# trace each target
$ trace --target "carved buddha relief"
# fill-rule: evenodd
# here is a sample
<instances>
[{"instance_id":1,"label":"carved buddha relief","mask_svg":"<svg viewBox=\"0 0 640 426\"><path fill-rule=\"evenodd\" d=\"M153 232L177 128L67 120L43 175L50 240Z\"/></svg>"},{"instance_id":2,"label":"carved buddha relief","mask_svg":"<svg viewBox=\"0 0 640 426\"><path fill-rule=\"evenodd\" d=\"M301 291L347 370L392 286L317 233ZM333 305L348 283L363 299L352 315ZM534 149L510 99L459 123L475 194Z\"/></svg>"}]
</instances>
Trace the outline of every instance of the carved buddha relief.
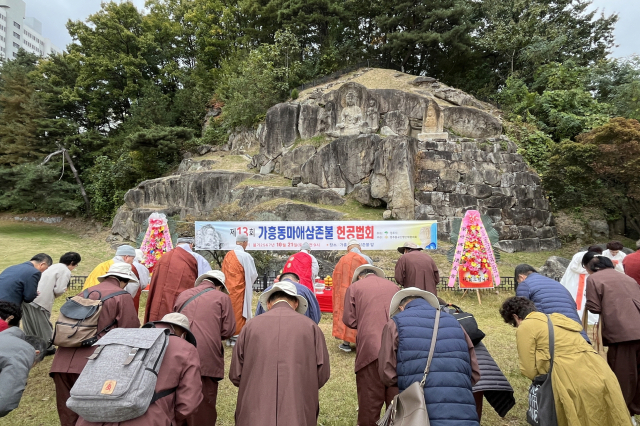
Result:
<instances>
[{"instance_id":1,"label":"carved buddha relief","mask_svg":"<svg viewBox=\"0 0 640 426\"><path fill-rule=\"evenodd\" d=\"M341 130L341 134L345 135L348 134L357 134L360 132L360 128L363 122L363 118L362 109L357 104L358 96L355 91L348 91L345 97L346 106L342 110L340 117L340 122L336 127Z\"/></svg>"}]
</instances>

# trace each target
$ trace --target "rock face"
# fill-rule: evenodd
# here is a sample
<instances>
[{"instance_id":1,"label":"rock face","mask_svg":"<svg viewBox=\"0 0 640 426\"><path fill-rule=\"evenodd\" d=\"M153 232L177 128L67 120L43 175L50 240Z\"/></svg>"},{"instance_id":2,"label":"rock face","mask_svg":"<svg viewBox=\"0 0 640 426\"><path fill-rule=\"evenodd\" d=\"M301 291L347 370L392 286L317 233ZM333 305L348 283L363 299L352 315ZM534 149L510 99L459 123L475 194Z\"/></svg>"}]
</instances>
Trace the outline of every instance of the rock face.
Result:
<instances>
[{"instance_id":1,"label":"rock face","mask_svg":"<svg viewBox=\"0 0 640 426\"><path fill-rule=\"evenodd\" d=\"M547 259L544 265L537 270L540 274L553 279L559 279L563 276L571 261L572 260L556 256L552 256Z\"/></svg>"},{"instance_id":2,"label":"rock face","mask_svg":"<svg viewBox=\"0 0 640 426\"><path fill-rule=\"evenodd\" d=\"M288 203L284 203L269 211L256 212L252 215L254 220L271 221L329 221L340 220L345 214L330 210L302 204Z\"/></svg>"},{"instance_id":3,"label":"rock face","mask_svg":"<svg viewBox=\"0 0 640 426\"><path fill-rule=\"evenodd\" d=\"M299 136L298 129L298 121L300 105L296 103L281 103L269 109L266 116L266 122L263 131L259 133L261 151L268 159L272 159L282 154L284 149L290 147Z\"/></svg>"},{"instance_id":4,"label":"rock face","mask_svg":"<svg viewBox=\"0 0 640 426\"><path fill-rule=\"evenodd\" d=\"M502 125L499 119L481 110L464 106L447 108L444 115L444 127L456 134L467 137L476 138L488 138L501 136L502 130Z\"/></svg>"},{"instance_id":5,"label":"rock face","mask_svg":"<svg viewBox=\"0 0 640 426\"><path fill-rule=\"evenodd\" d=\"M144 231L143 226L149 215L155 211L171 216L178 215L182 218L188 216L201 217L221 206L235 202L245 210L249 210L262 203L276 199L292 200L330 206L342 205L346 201L332 190L315 188L306 188L255 186L235 187L248 178L259 180L260 176L249 173L214 171L189 173L146 181L126 193L125 204L118 211L113 221L112 234L118 235L127 240L135 240L140 232ZM256 212L254 217L273 217L268 220L335 220L344 214L330 210L299 204L292 204L287 200L269 212ZM326 218L328 219L311 219L311 217Z\"/></svg>"},{"instance_id":6,"label":"rock face","mask_svg":"<svg viewBox=\"0 0 640 426\"><path fill-rule=\"evenodd\" d=\"M515 153L517 147L505 139L486 140L481 143L469 140L450 142L427 141L418 143L415 170L416 204L415 219L436 219L439 223L439 237L448 238L453 217L462 217L466 210L473 209L490 216L500 237L499 247L507 252L549 250L559 246L553 220L541 187L539 178L534 172L529 172L521 156Z\"/></svg>"},{"instance_id":7,"label":"rock face","mask_svg":"<svg viewBox=\"0 0 640 426\"><path fill-rule=\"evenodd\" d=\"M364 86L353 82L345 83L335 90L309 97L301 102L289 102L276 105L267 111L264 129L258 132L261 147L257 165L262 166L271 160L279 161L279 157L287 153L297 138L306 139L321 135L334 138L375 133L386 126L384 134L417 137L420 133L432 134L419 139L447 138L447 134L443 132L443 126L460 136L478 138L501 136L502 128L500 120L482 109L484 104L464 92L442 86L429 77L420 77L412 83L419 87L434 85L438 88L431 91L420 89L421 94L392 89L368 89Z\"/></svg>"},{"instance_id":8,"label":"rock face","mask_svg":"<svg viewBox=\"0 0 640 426\"><path fill-rule=\"evenodd\" d=\"M240 189L231 190L232 199L238 201L240 207L247 208L251 208L261 203L275 199L280 198L318 204L333 205L342 205L346 201L334 191L324 189L306 188L282 187L266 187L262 186L254 187L247 186Z\"/></svg>"},{"instance_id":9,"label":"rock face","mask_svg":"<svg viewBox=\"0 0 640 426\"><path fill-rule=\"evenodd\" d=\"M345 188L346 193L350 193L366 179L370 179L370 198L384 201L392 211L393 217L400 219L414 219L414 203L413 160L418 140L404 136L392 136L385 138L373 134L340 138L323 147L301 167L302 183L311 183L323 188ZM375 204L373 199L369 205Z\"/></svg>"},{"instance_id":10,"label":"rock face","mask_svg":"<svg viewBox=\"0 0 640 426\"><path fill-rule=\"evenodd\" d=\"M423 220L438 220L438 238L449 239L453 220L472 208L491 218L500 238L498 247L506 252L551 250L560 246L553 217L536 173L531 171L517 151L517 146L502 134L502 122L490 106L461 91L451 88L429 77L413 78L404 74L389 75L390 79L406 80L402 90L390 82L390 88L369 88L354 82L330 83L312 90L297 101L278 104L268 110L265 121L255 132L243 131L231 135L229 149L239 152L255 145L259 140L260 152L252 158L250 167L261 174L215 171L216 160L191 158L184 160L176 175L144 182L126 194L125 201L114 220L112 232L126 239L134 239L147 216L153 211L162 211L169 215L204 217L214 209L228 203L235 203L256 220L337 220L345 215L330 207L341 205L347 197L363 205L380 208L380 219ZM274 172L292 180L293 187L237 186L241 181L268 179ZM595 225L591 228L604 234L604 228Z\"/></svg>"}]
</instances>

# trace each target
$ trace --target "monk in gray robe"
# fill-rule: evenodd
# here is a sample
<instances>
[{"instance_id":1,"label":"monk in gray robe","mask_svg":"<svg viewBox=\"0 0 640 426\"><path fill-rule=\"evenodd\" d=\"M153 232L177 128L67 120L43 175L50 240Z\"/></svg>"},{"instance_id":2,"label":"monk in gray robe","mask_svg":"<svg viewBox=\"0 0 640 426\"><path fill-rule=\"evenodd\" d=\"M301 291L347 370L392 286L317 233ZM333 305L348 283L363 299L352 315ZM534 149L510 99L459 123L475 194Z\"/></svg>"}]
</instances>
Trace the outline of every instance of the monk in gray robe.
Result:
<instances>
[{"instance_id":1,"label":"monk in gray robe","mask_svg":"<svg viewBox=\"0 0 640 426\"><path fill-rule=\"evenodd\" d=\"M324 336L317 324L303 314L307 308L307 300L297 294L295 286L289 282L279 282L261 295L260 302L267 312L248 321L240 333L233 353L229 375L233 384L239 387L235 417L236 426L258 425L263 426L316 426L319 412L319 389L328 381L330 374L329 357Z\"/></svg>"}]
</instances>

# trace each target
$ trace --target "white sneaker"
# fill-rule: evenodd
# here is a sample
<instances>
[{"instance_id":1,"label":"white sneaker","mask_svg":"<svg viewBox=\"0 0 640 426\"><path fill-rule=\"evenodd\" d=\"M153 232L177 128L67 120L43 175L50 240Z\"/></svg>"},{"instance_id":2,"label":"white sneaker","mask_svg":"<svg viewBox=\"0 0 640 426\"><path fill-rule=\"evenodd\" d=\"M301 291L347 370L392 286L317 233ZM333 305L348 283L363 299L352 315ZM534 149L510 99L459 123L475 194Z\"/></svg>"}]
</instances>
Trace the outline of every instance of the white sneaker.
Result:
<instances>
[{"instance_id":1,"label":"white sneaker","mask_svg":"<svg viewBox=\"0 0 640 426\"><path fill-rule=\"evenodd\" d=\"M634 416L631 416L631 422L633 426L637 426L637 423Z\"/></svg>"}]
</instances>

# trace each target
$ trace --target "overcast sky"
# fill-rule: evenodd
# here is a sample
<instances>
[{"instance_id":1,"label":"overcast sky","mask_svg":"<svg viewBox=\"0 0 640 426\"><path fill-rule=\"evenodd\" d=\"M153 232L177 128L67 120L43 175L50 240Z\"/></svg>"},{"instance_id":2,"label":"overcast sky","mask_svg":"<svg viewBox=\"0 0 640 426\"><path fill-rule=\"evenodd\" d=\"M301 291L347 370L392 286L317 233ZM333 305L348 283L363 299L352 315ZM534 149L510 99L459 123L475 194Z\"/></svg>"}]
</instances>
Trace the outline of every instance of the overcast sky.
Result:
<instances>
[{"instance_id":1,"label":"overcast sky","mask_svg":"<svg viewBox=\"0 0 640 426\"><path fill-rule=\"evenodd\" d=\"M64 49L71 40L66 30L65 25L68 20L84 20L90 14L100 10L100 0L25 0L27 4L26 14L43 22L43 35L51 39L59 48ZM640 0L593 0L594 6L604 10L606 14L618 13L620 17L615 32L617 46L613 52L613 56L618 57L627 56L633 54L640 54ZM132 0L139 7L144 7L144 0Z\"/></svg>"}]
</instances>

